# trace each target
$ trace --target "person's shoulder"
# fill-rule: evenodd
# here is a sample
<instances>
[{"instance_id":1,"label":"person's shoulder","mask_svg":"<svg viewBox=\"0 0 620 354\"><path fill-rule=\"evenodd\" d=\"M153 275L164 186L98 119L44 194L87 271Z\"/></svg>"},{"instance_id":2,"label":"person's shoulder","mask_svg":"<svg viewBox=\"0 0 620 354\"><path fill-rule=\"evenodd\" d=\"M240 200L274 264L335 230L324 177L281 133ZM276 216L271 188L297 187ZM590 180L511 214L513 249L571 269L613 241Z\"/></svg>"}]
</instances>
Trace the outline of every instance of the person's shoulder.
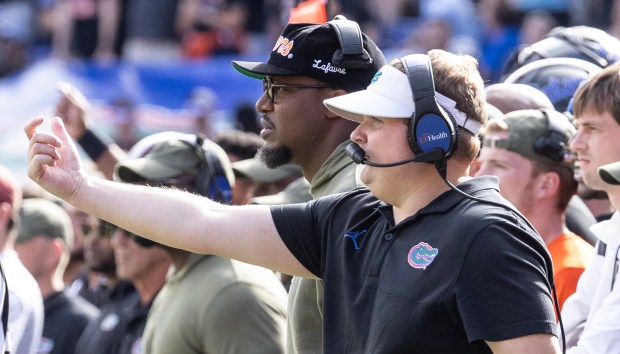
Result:
<instances>
[{"instance_id":1,"label":"person's shoulder","mask_svg":"<svg viewBox=\"0 0 620 354\"><path fill-rule=\"evenodd\" d=\"M86 325L84 324L95 318L100 314L100 310L95 306L86 300L78 296L72 296L63 291L53 294L52 297L45 300L46 314L46 320L51 318L50 314L53 312L57 313L56 319L60 318L64 321L67 321L66 325ZM55 311L51 311L50 307L56 307Z\"/></svg>"}]
</instances>

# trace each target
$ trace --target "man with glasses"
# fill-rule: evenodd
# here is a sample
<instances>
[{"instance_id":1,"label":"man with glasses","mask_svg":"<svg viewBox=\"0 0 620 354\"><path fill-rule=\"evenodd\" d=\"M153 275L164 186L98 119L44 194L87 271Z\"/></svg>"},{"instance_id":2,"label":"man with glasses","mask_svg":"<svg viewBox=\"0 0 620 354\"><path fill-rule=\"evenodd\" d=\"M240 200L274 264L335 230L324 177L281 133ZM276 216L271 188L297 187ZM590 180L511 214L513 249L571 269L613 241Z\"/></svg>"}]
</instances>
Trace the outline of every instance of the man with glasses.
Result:
<instances>
[{"instance_id":1,"label":"man with glasses","mask_svg":"<svg viewBox=\"0 0 620 354\"><path fill-rule=\"evenodd\" d=\"M357 28L356 22L340 19L322 25L290 24L285 27L275 45L267 62L249 62L233 61L233 67L246 76L263 80L263 94L255 104L263 128L260 134L265 142L258 155L265 165L272 168L291 163L301 166L304 176L310 182L312 198L348 191L356 187L355 164L345 155L345 147L350 143L349 136L356 126L353 122L343 119L326 109L321 102L325 99L365 89L375 74L385 63L384 55L371 39L360 31L356 33L360 38L364 52L359 66L340 64L333 58L342 50L335 23ZM287 349L289 353L322 352L322 342L323 282L319 280L294 277L289 292L287 328Z\"/></svg>"},{"instance_id":2,"label":"man with glasses","mask_svg":"<svg viewBox=\"0 0 620 354\"><path fill-rule=\"evenodd\" d=\"M110 353L125 354L136 353L137 348L140 348L148 314L154 299L164 284L170 263L170 259L163 246L152 242L146 246L137 236L113 225L111 242L114 252L117 278L129 282L136 288L136 293L123 302L122 306L106 307L107 312L89 325L87 334L80 337L76 353Z\"/></svg>"},{"instance_id":3,"label":"man with glasses","mask_svg":"<svg viewBox=\"0 0 620 354\"><path fill-rule=\"evenodd\" d=\"M116 227L109 223L77 209L67 204L65 207L72 219L74 234L79 234L83 239L83 249L84 267L69 287L68 292L73 295L79 295L100 308L109 302L116 302L128 295L135 292L130 282L119 281L116 276L116 265L114 259L114 250L110 241Z\"/></svg>"}]
</instances>

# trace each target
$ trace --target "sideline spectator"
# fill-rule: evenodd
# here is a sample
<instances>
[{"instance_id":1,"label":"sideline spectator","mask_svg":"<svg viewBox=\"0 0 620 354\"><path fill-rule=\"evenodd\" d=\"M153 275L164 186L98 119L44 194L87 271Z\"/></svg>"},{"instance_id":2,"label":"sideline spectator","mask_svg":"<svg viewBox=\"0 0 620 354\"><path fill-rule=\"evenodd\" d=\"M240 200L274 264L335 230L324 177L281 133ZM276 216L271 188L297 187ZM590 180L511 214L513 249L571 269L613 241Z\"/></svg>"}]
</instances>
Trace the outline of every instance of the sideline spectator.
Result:
<instances>
[{"instance_id":1,"label":"sideline spectator","mask_svg":"<svg viewBox=\"0 0 620 354\"><path fill-rule=\"evenodd\" d=\"M284 353L285 340L286 294L282 285L271 270L213 255L192 253L177 248L165 247L165 250L172 260L173 267L166 283L155 300L149 314L143 338L143 348L146 353L158 354L199 352L204 353ZM172 140L154 145L144 157L124 160L118 164L116 170L119 179L124 182L171 187L205 196L222 203L230 202L230 184L234 183L233 172L225 152L211 141L194 136L196 141ZM148 240L144 240L144 244L153 244Z\"/></svg>"},{"instance_id":2,"label":"sideline spectator","mask_svg":"<svg viewBox=\"0 0 620 354\"><path fill-rule=\"evenodd\" d=\"M34 354L38 349L43 330L44 316L43 300L36 281L19 259L14 247L19 227L19 211L22 200L22 190L13 174L5 167L0 164L0 261L5 274L9 292L9 313L8 317L9 339L9 348L12 352Z\"/></svg>"},{"instance_id":3,"label":"sideline spectator","mask_svg":"<svg viewBox=\"0 0 620 354\"><path fill-rule=\"evenodd\" d=\"M510 112L502 119L491 121L484 128L483 148L479 157L480 168L476 175L496 175L500 181L500 193L509 201L531 222L546 244L552 258L556 294L560 311L566 298L575 292L577 282L593 252L593 247L579 236L568 230L565 222L567 205L577 190L578 183L573 176L573 162L565 159L570 156L567 145L574 134L575 129L565 116L551 108L542 110L521 110Z\"/></svg>"},{"instance_id":4,"label":"sideline spectator","mask_svg":"<svg viewBox=\"0 0 620 354\"><path fill-rule=\"evenodd\" d=\"M620 215L617 211L610 219L592 226L592 230L599 239L595 247L596 253L579 280L576 293L567 300L562 311L567 339L568 353L613 353L620 352L620 327L618 321L620 310L620 287L617 283L620 245ZM620 190L616 184L617 180L608 177L617 176L617 166L606 166L620 160L620 94L620 64L617 63L606 68L579 88L574 96L574 112L578 130L570 145L571 149L577 153L577 161L584 184L590 188L606 191L612 204L617 210L620 206Z\"/></svg>"},{"instance_id":5,"label":"sideline spectator","mask_svg":"<svg viewBox=\"0 0 620 354\"><path fill-rule=\"evenodd\" d=\"M20 210L21 222L15 248L24 265L34 277L38 284L44 301L44 320L43 333L37 353L54 354L74 353L77 341L87 324L99 315L99 309L86 300L78 296L70 296L65 290L65 285L63 281L63 274L70 257L70 250L73 245L73 231L70 217L62 207L45 199L34 198L24 200Z\"/></svg>"},{"instance_id":6,"label":"sideline spectator","mask_svg":"<svg viewBox=\"0 0 620 354\"><path fill-rule=\"evenodd\" d=\"M117 277L122 280L131 282L136 290L138 296L133 297L120 310L119 315L122 319L118 329L119 336L115 339L119 342L118 349L113 353L122 354L133 354L141 347L144 330L149 312L154 299L164 284L170 261L167 253L163 250L163 246L150 242L143 242L144 240L117 227L111 240L114 248ZM80 339L87 346L80 349L85 353L98 353L100 349L90 344L97 344L86 339ZM94 322L101 326L106 326L101 317Z\"/></svg>"},{"instance_id":7,"label":"sideline spectator","mask_svg":"<svg viewBox=\"0 0 620 354\"><path fill-rule=\"evenodd\" d=\"M484 89L487 94L487 102L499 109L505 114L515 110L532 109L554 109L554 105L551 101L548 96L541 91L531 86L525 84L509 83L505 83L491 84ZM584 238L589 243L594 245L596 241L596 237L588 228L596 222L594 217L584 202L578 195L574 195L570 201L566 213L566 222L569 230Z\"/></svg>"}]
</instances>

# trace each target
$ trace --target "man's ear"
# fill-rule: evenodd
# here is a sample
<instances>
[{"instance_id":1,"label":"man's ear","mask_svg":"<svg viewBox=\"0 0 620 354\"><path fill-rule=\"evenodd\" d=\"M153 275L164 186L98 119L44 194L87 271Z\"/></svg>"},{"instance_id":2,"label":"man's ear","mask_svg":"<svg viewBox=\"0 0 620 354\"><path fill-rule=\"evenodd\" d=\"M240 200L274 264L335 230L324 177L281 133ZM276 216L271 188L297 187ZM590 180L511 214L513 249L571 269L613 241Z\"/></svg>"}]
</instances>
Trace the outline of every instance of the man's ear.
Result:
<instances>
[{"instance_id":1,"label":"man's ear","mask_svg":"<svg viewBox=\"0 0 620 354\"><path fill-rule=\"evenodd\" d=\"M11 204L7 202L3 202L1 203L0 204L0 226L1 228L5 228L12 216L13 208Z\"/></svg>"},{"instance_id":2,"label":"man's ear","mask_svg":"<svg viewBox=\"0 0 620 354\"><path fill-rule=\"evenodd\" d=\"M335 90L330 90L326 98L327 99L343 95L348 94L348 92L342 89L333 89ZM329 110L328 108L324 106L324 108L326 111L326 116L329 118L341 118L337 114Z\"/></svg>"},{"instance_id":3,"label":"man's ear","mask_svg":"<svg viewBox=\"0 0 620 354\"><path fill-rule=\"evenodd\" d=\"M537 192L540 197L545 197L557 194L560 187L560 178L558 174L554 172L550 171L545 173L541 173L538 177L538 181L537 185L538 189Z\"/></svg>"}]
</instances>

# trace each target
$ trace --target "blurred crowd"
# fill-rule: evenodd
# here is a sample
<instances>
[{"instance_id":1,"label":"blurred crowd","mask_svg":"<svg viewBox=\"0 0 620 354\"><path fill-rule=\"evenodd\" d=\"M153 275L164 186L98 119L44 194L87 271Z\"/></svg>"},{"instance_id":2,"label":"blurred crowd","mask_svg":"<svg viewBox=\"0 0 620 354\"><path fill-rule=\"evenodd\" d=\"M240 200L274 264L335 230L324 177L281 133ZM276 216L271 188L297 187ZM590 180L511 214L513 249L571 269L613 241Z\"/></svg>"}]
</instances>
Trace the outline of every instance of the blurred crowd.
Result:
<instances>
[{"instance_id":1,"label":"blurred crowd","mask_svg":"<svg viewBox=\"0 0 620 354\"><path fill-rule=\"evenodd\" d=\"M9 0L1 0L0 5L0 77L16 71L40 57L76 58L102 60L127 60L137 62L168 61L183 58L205 58L219 55L264 53L266 48L263 43L272 41L287 21L291 7L295 5L293 0ZM555 26L587 25L606 30L614 36L620 32L617 0L555 0L551 1L529 0L404 0L370 1L334 0L328 2L328 17L339 13L358 22L364 32L373 37L384 51L425 52L433 47L470 54L479 59L484 79L498 82L502 64L516 47L533 43L539 40Z\"/></svg>"}]
</instances>

